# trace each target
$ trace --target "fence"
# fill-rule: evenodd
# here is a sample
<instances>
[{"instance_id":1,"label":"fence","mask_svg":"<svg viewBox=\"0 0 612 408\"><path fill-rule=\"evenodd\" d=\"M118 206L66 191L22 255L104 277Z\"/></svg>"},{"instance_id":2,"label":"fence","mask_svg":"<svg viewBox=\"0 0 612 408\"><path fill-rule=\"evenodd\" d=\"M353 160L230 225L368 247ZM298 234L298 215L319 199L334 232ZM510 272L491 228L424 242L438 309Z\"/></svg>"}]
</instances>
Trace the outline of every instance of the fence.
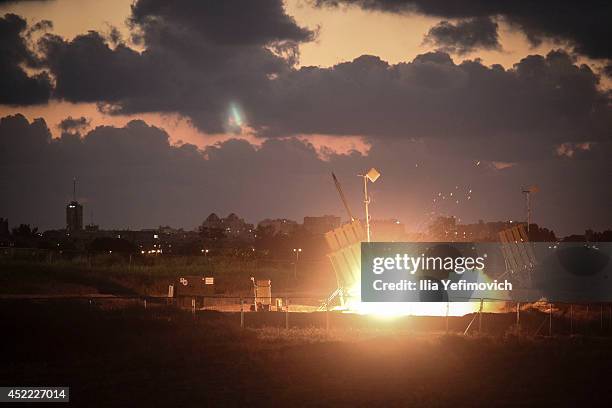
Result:
<instances>
[{"instance_id":1,"label":"fence","mask_svg":"<svg viewBox=\"0 0 612 408\"><path fill-rule=\"evenodd\" d=\"M138 307L153 313L161 308L171 308L192 314L194 319L222 318L242 328L276 327L285 329L300 328L313 328L331 330L397 329L417 333L443 333L491 335L542 336L577 335L590 336L612 336L612 304L571 304L548 302L525 304L498 301L493 299L483 299L474 305L474 311L462 316L453 316L447 313L440 316L402 315L381 317L374 314L362 314L330 307L319 307L322 303L320 297L283 297L281 302L274 302L270 311L255 311L253 297L210 296L178 297L173 298L146 296L6 296L0 297L0 306L5 302L76 302L104 309ZM497 312L486 312L487 309L497 309Z\"/></svg>"}]
</instances>

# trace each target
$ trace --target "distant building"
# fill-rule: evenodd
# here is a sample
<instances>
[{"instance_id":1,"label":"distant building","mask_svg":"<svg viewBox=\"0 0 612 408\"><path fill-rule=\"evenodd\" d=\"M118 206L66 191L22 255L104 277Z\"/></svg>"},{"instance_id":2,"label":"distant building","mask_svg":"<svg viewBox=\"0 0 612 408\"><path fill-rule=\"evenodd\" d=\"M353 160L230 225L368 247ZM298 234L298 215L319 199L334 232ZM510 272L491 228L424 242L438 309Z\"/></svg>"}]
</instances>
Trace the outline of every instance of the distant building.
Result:
<instances>
[{"instance_id":1,"label":"distant building","mask_svg":"<svg viewBox=\"0 0 612 408\"><path fill-rule=\"evenodd\" d=\"M455 217L439 217L435 219L429 227L427 234L424 238L430 241L453 242L495 242L499 240L498 233L521 223L514 221L503 221L485 222L480 219L477 223L467 224L458 224ZM539 229L536 224L532 224L532 239L545 241L554 240L554 233L545 229Z\"/></svg>"},{"instance_id":2,"label":"distant building","mask_svg":"<svg viewBox=\"0 0 612 408\"><path fill-rule=\"evenodd\" d=\"M378 241L386 241L388 242L401 241L406 239L405 225L398 220L394 219L387 219L385 220L375 220L371 221L371 224L373 240Z\"/></svg>"},{"instance_id":3,"label":"distant building","mask_svg":"<svg viewBox=\"0 0 612 408\"><path fill-rule=\"evenodd\" d=\"M514 226L517 224L512 221L505 221L485 222L479 219L478 223L468 224L457 224L457 232L455 240L459 241L474 242L493 242L498 240L498 233Z\"/></svg>"},{"instance_id":4,"label":"distant building","mask_svg":"<svg viewBox=\"0 0 612 408\"><path fill-rule=\"evenodd\" d=\"M230 213L226 218L219 218L215 213L211 213L201 225L200 230L221 230L226 237L246 240L250 240L254 238L254 228L253 224L246 223L245 221L234 213Z\"/></svg>"},{"instance_id":5,"label":"distant building","mask_svg":"<svg viewBox=\"0 0 612 408\"><path fill-rule=\"evenodd\" d=\"M221 220L223 225L226 236L235 237L246 237L252 234L252 230L254 229L254 226L245 222L244 220L233 213L230 213L227 217Z\"/></svg>"},{"instance_id":6,"label":"distant building","mask_svg":"<svg viewBox=\"0 0 612 408\"><path fill-rule=\"evenodd\" d=\"M341 221L340 217L335 216L331 215L325 215L321 216L310 216L304 217L303 225L304 229L312 234L324 234L327 232L339 227L341 225Z\"/></svg>"},{"instance_id":7,"label":"distant building","mask_svg":"<svg viewBox=\"0 0 612 408\"><path fill-rule=\"evenodd\" d=\"M214 229L222 229L223 227L221 220L216 213L212 213L205 219L206 220L202 223L201 228Z\"/></svg>"},{"instance_id":8,"label":"distant building","mask_svg":"<svg viewBox=\"0 0 612 408\"><path fill-rule=\"evenodd\" d=\"M9 235L9 230L8 219L7 219L0 217L0 237L8 237Z\"/></svg>"},{"instance_id":9,"label":"distant building","mask_svg":"<svg viewBox=\"0 0 612 408\"><path fill-rule=\"evenodd\" d=\"M11 243L10 236L8 221L8 219L2 218L0 216L0 247L10 246Z\"/></svg>"},{"instance_id":10,"label":"distant building","mask_svg":"<svg viewBox=\"0 0 612 408\"><path fill-rule=\"evenodd\" d=\"M174 228L167 225L165 226L161 226L161 224L158 228L158 232L161 234L168 235L172 235L181 234L185 231L181 228Z\"/></svg>"},{"instance_id":11,"label":"distant building","mask_svg":"<svg viewBox=\"0 0 612 408\"><path fill-rule=\"evenodd\" d=\"M149 229L133 230L118 229L108 230L101 229L95 224L85 225L83 230L68 234L70 241L75 244L78 249L83 250L94 247L107 246L107 244L118 245L123 248L135 251L143 255L157 255L170 254L191 255L200 254L202 249L202 240L197 231L186 231L169 227L162 227ZM48 230L43 233L43 240L47 242L62 243L66 241L66 230Z\"/></svg>"},{"instance_id":12,"label":"distant building","mask_svg":"<svg viewBox=\"0 0 612 408\"><path fill-rule=\"evenodd\" d=\"M289 235L293 233L297 229L298 225L296 221L285 219L265 219L258 223L258 228L264 228L271 227L273 235Z\"/></svg>"},{"instance_id":13,"label":"distant building","mask_svg":"<svg viewBox=\"0 0 612 408\"><path fill-rule=\"evenodd\" d=\"M83 207L80 203L74 200L67 205L66 210L66 228L67 232L71 232L80 231L83 229Z\"/></svg>"},{"instance_id":14,"label":"distant building","mask_svg":"<svg viewBox=\"0 0 612 408\"><path fill-rule=\"evenodd\" d=\"M435 241L448 242L456 240L457 233L457 229L456 218L453 216L448 217L440 216L435 219L431 224L428 229L428 235L431 240Z\"/></svg>"},{"instance_id":15,"label":"distant building","mask_svg":"<svg viewBox=\"0 0 612 408\"><path fill-rule=\"evenodd\" d=\"M77 201L76 196L76 177L73 180L73 199L66 207L66 233L75 232L83 230L83 206Z\"/></svg>"},{"instance_id":16,"label":"distant building","mask_svg":"<svg viewBox=\"0 0 612 408\"><path fill-rule=\"evenodd\" d=\"M97 232L100 230L98 225L91 223L85 226L85 231L90 232Z\"/></svg>"}]
</instances>

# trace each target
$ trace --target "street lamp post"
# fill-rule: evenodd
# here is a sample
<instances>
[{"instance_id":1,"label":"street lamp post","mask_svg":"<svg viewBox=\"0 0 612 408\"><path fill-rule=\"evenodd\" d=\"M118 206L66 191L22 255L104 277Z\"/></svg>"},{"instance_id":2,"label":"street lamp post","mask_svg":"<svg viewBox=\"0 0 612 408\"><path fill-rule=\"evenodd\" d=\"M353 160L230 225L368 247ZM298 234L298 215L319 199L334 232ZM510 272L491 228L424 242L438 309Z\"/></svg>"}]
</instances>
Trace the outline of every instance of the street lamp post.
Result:
<instances>
[{"instance_id":1,"label":"street lamp post","mask_svg":"<svg viewBox=\"0 0 612 408\"><path fill-rule=\"evenodd\" d=\"M527 223L527 233L529 234L530 229L531 217L532 213L531 206L531 194L539 192L539 187L537 186L530 186L530 187L522 189L522 193L525 194L526 200Z\"/></svg>"},{"instance_id":2,"label":"street lamp post","mask_svg":"<svg viewBox=\"0 0 612 408\"><path fill-rule=\"evenodd\" d=\"M363 178L364 185L363 186L364 198L365 214L366 228L367 238L367 242L371 242L370 214L369 216L369 204L371 201L367 189L367 181L374 182L380 177L380 173L375 168L371 168L367 173L359 176Z\"/></svg>"},{"instance_id":3,"label":"street lamp post","mask_svg":"<svg viewBox=\"0 0 612 408\"><path fill-rule=\"evenodd\" d=\"M299 260L299 255L302 251L302 248L293 248L293 251L295 255L294 272L294 279L297 279L297 264Z\"/></svg>"}]
</instances>

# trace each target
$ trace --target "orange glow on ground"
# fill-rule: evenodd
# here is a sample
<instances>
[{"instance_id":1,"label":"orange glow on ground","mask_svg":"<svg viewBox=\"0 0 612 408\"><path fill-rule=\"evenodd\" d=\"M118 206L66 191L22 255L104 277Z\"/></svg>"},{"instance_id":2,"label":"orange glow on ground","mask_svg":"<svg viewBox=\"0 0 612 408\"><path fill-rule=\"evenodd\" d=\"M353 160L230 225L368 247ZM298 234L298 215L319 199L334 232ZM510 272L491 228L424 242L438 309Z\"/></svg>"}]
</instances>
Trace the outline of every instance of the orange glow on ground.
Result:
<instances>
[{"instance_id":1,"label":"orange glow on ground","mask_svg":"<svg viewBox=\"0 0 612 408\"><path fill-rule=\"evenodd\" d=\"M372 315L380 317L419 316L446 316L447 312L449 316L462 316L471 313L478 312L480 306L480 302L417 302L395 303L373 302L360 302L359 286L358 286L349 291L352 295L343 307L337 309L349 313L354 313L364 315Z\"/></svg>"},{"instance_id":2,"label":"orange glow on ground","mask_svg":"<svg viewBox=\"0 0 612 408\"><path fill-rule=\"evenodd\" d=\"M336 308L347 313L352 313L377 316L382 318L386 318L404 316L447 316L463 316L467 314L478 312L480 309L480 302L476 296L473 301L465 302L406 302L402 303L396 302L391 303L379 302L361 302L360 287L360 281L349 290L348 300L345 299L345 306ZM487 302L486 300L483 304L483 312L501 312L505 305L505 301ZM493 297L484 293L479 294L485 299ZM490 279L484 275L484 282Z\"/></svg>"}]
</instances>

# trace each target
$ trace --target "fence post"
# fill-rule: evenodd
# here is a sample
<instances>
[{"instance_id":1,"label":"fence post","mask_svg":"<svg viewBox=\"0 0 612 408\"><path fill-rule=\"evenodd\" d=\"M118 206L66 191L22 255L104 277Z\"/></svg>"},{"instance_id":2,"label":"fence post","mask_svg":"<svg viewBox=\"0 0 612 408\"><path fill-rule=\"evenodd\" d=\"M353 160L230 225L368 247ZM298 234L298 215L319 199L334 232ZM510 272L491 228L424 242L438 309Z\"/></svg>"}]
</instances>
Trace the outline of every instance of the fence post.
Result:
<instances>
[{"instance_id":1,"label":"fence post","mask_svg":"<svg viewBox=\"0 0 612 408\"><path fill-rule=\"evenodd\" d=\"M174 304L174 285L172 284L171 283L168 287L167 302L165 303L170 304Z\"/></svg>"},{"instance_id":2,"label":"fence post","mask_svg":"<svg viewBox=\"0 0 612 408\"><path fill-rule=\"evenodd\" d=\"M520 336L520 302L517 302L516 309L516 332L517 336Z\"/></svg>"},{"instance_id":3,"label":"fence post","mask_svg":"<svg viewBox=\"0 0 612 408\"><path fill-rule=\"evenodd\" d=\"M585 324L586 326L585 331L586 331L585 335L587 335L589 334L590 326L589 317L590 307L588 304L586 310L586 315Z\"/></svg>"},{"instance_id":4,"label":"fence post","mask_svg":"<svg viewBox=\"0 0 612 408\"><path fill-rule=\"evenodd\" d=\"M285 305L286 303L285 312L285 329L289 330L289 299L287 298L285 298Z\"/></svg>"},{"instance_id":5,"label":"fence post","mask_svg":"<svg viewBox=\"0 0 612 408\"><path fill-rule=\"evenodd\" d=\"M570 335L573 335L573 304L570 304Z\"/></svg>"},{"instance_id":6,"label":"fence post","mask_svg":"<svg viewBox=\"0 0 612 408\"><path fill-rule=\"evenodd\" d=\"M482 333L482 320L483 302L483 298L480 299L479 317L479 327L478 332L480 336Z\"/></svg>"},{"instance_id":7,"label":"fence post","mask_svg":"<svg viewBox=\"0 0 612 408\"><path fill-rule=\"evenodd\" d=\"M240 328L243 329L244 327L244 301L241 297L240 299Z\"/></svg>"},{"instance_id":8,"label":"fence post","mask_svg":"<svg viewBox=\"0 0 612 408\"><path fill-rule=\"evenodd\" d=\"M553 307L552 303L549 303L549 337L552 337L552 321Z\"/></svg>"},{"instance_id":9,"label":"fence post","mask_svg":"<svg viewBox=\"0 0 612 408\"><path fill-rule=\"evenodd\" d=\"M450 333L449 332L449 301L447 301L446 314L446 334Z\"/></svg>"}]
</instances>

